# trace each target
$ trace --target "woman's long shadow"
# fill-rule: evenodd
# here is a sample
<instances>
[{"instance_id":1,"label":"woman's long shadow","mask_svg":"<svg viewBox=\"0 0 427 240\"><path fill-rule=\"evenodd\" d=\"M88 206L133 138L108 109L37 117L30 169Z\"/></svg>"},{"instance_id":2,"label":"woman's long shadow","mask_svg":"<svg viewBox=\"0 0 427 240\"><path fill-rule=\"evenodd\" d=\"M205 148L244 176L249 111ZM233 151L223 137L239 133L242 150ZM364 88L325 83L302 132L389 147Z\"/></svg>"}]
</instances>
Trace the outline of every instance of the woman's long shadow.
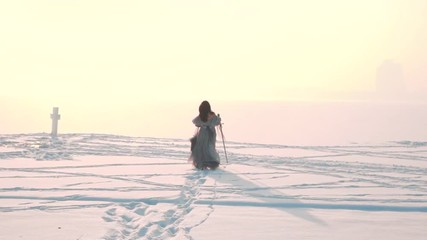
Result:
<instances>
[{"instance_id":1,"label":"woman's long shadow","mask_svg":"<svg viewBox=\"0 0 427 240\"><path fill-rule=\"evenodd\" d=\"M307 208L310 204L305 204L295 199L286 196L283 192L275 190L270 187L255 183L255 182L241 177L235 173L219 167L216 171L211 171L206 175L212 178L217 182L228 184L234 188L230 191L237 191L241 190L245 196L255 199L257 201L233 200L220 200L216 199L210 202L214 205L235 206L266 207L269 208L274 208L310 222L325 226L327 225L324 221L309 213ZM255 194L250 192L257 192Z\"/></svg>"}]
</instances>

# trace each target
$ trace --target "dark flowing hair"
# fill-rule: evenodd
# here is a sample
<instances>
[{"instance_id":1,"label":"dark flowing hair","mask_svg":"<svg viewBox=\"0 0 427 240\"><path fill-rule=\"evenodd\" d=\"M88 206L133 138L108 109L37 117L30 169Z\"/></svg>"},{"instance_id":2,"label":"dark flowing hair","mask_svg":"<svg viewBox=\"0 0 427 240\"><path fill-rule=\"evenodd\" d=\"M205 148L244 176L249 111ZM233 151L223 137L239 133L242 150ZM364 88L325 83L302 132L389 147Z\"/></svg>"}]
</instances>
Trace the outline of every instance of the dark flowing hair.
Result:
<instances>
[{"instance_id":1,"label":"dark flowing hair","mask_svg":"<svg viewBox=\"0 0 427 240\"><path fill-rule=\"evenodd\" d=\"M212 114L211 107L208 101L204 101L200 104L199 109L199 115L200 119L204 122L206 122L208 121L208 117L211 112Z\"/></svg>"}]
</instances>

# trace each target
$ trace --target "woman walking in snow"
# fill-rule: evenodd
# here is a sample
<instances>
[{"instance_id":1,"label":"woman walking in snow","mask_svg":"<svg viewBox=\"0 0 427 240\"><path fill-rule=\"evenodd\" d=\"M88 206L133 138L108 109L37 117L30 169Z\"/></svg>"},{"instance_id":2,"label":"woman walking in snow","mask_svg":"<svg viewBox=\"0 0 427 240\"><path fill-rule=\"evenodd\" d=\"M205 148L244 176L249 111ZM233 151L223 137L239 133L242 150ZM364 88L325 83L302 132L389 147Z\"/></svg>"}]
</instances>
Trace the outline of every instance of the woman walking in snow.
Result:
<instances>
[{"instance_id":1,"label":"woman walking in snow","mask_svg":"<svg viewBox=\"0 0 427 240\"><path fill-rule=\"evenodd\" d=\"M199 128L195 136L196 138L192 144L192 152L190 158L192 161L194 166L199 169L215 169L219 166L220 162L219 155L216 149L216 132L215 127L221 123L221 118L211 111L211 107L208 101L203 101L199 107L199 115L191 121Z\"/></svg>"}]
</instances>

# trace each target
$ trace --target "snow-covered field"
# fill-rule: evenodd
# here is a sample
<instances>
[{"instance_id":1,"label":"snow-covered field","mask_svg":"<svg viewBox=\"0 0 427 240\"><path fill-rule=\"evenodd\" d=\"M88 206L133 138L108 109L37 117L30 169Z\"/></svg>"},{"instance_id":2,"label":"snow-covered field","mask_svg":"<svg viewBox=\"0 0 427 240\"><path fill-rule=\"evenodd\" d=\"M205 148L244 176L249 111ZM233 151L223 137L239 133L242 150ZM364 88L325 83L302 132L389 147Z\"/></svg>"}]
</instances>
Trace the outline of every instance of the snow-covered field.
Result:
<instances>
[{"instance_id":1,"label":"snow-covered field","mask_svg":"<svg viewBox=\"0 0 427 240\"><path fill-rule=\"evenodd\" d=\"M164 139L95 134L64 134L53 140L48 134L13 134L0 136L0 239L74 239L306 239L427 239L427 142L384 142L380 144L356 144L325 146L296 146L227 142L229 165L225 164L224 154L218 145L223 165L216 171L196 171L187 161L189 154L189 141L185 139Z\"/></svg>"}]
</instances>

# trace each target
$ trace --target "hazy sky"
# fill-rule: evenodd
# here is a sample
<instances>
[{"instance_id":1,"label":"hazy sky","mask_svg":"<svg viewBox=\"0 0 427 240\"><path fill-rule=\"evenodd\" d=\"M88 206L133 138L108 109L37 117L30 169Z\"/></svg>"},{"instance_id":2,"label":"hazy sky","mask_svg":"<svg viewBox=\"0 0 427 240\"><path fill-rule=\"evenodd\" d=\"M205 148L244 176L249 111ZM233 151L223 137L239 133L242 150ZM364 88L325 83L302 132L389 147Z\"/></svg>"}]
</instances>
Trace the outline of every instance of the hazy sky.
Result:
<instances>
[{"instance_id":1,"label":"hazy sky","mask_svg":"<svg viewBox=\"0 0 427 240\"><path fill-rule=\"evenodd\" d=\"M86 111L98 108L107 113L109 109L122 109L122 113L141 109L132 109L133 103L147 104L155 102L194 101L198 104L202 100L265 100L320 99L328 94L362 92L375 92L376 70L384 60L390 59L402 66L407 91L427 92L427 0L365 0L355 1L335 0L267 1L241 0L148 1L74 0L16 0L0 2L0 84L0 99L24 106L34 104L33 111L57 105L71 109L86 107ZM12 103L3 108L13 108Z\"/></svg>"}]
</instances>

